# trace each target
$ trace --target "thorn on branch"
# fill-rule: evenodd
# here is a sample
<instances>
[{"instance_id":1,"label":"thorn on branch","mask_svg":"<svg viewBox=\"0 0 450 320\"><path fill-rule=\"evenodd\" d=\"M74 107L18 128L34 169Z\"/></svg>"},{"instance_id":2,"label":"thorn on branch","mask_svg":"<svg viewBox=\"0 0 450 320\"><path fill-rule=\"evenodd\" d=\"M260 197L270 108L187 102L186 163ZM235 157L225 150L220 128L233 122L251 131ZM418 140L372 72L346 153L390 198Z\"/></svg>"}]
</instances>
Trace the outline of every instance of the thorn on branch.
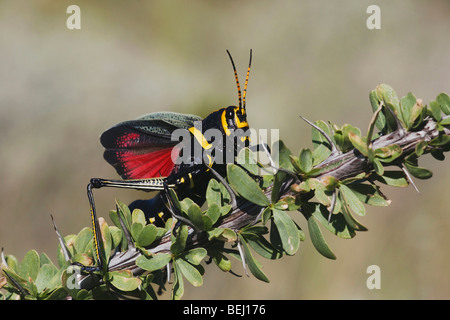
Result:
<instances>
[{"instance_id":1,"label":"thorn on branch","mask_svg":"<svg viewBox=\"0 0 450 320\"><path fill-rule=\"evenodd\" d=\"M172 284L171 277L171 269L170 264L171 266L170 261L169 264L168 262L166 266L167 278L167 282L170 284Z\"/></svg>"},{"instance_id":2,"label":"thorn on branch","mask_svg":"<svg viewBox=\"0 0 450 320\"><path fill-rule=\"evenodd\" d=\"M337 194L337 190L335 189L333 192L332 196L332 200L331 204L328 208L329 213L328 218L328 223L330 223L331 217L333 213L336 203Z\"/></svg>"},{"instance_id":3,"label":"thorn on branch","mask_svg":"<svg viewBox=\"0 0 450 320\"><path fill-rule=\"evenodd\" d=\"M341 153L334 142L333 141L327 134L326 132L316 125L310 121L305 118L301 116L299 117L304 120L306 122L313 127L323 135L330 145L331 147L332 155Z\"/></svg>"},{"instance_id":4,"label":"thorn on branch","mask_svg":"<svg viewBox=\"0 0 450 320\"><path fill-rule=\"evenodd\" d=\"M246 262L242 248L240 244L239 237L237 241L237 246L239 253L241 257L242 262L244 271L247 276L248 278L249 276L247 269Z\"/></svg>"},{"instance_id":5,"label":"thorn on branch","mask_svg":"<svg viewBox=\"0 0 450 320\"><path fill-rule=\"evenodd\" d=\"M50 215L54 229L57 235L65 261L69 261L71 257L70 258L70 253L65 243L63 238L60 233L57 227L53 217L54 216Z\"/></svg>"},{"instance_id":6,"label":"thorn on branch","mask_svg":"<svg viewBox=\"0 0 450 320\"><path fill-rule=\"evenodd\" d=\"M372 148L372 141L373 130L377 119L379 114L381 111L383 106L383 102L381 101L377 110L375 111L369 124L369 128L367 136L367 146L368 148Z\"/></svg>"},{"instance_id":7,"label":"thorn on branch","mask_svg":"<svg viewBox=\"0 0 450 320\"><path fill-rule=\"evenodd\" d=\"M261 144L268 158L270 163L269 165L273 170L273 174L277 174L276 173L278 170L273 159L269 150L267 144L263 143L264 144Z\"/></svg>"},{"instance_id":8,"label":"thorn on branch","mask_svg":"<svg viewBox=\"0 0 450 320\"><path fill-rule=\"evenodd\" d=\"M404 164L401 164L399 165L401 169L404 173L408 181L414 188L419 195L420 193L420 191L419 190L413 181L412 178L407 170L403 165Z\"/></svg>"},{"instance_id":9,"label":"thorn on branch","mask_svg":"<svg viewBox=\"0 0 450 320\"><path fill-rule=\"evenodd\" d=\"M19 291L21 296L25 297L26 295L27 297L28 293L21 284L16 281L6 270L3 270L3 272L7 277Z\"/></svg>"}]
</instances>

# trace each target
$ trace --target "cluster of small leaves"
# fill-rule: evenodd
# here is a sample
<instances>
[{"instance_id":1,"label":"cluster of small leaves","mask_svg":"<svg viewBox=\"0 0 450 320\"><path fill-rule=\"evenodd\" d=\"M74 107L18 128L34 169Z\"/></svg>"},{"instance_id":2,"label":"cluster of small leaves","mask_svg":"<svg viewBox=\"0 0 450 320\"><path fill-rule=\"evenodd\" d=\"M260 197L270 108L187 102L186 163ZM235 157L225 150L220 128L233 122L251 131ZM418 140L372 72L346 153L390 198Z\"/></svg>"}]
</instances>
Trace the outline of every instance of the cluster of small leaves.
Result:
<instances>
[{"instance_id":1,"label":"cluster of small leaves","mask_svg":"<svg viewBox=\"0 0 450 320\"><path fill-rule=\"evenodd\" d=\"M444 133L444 128L450 124L450 108L450 97L442 92L436 99L426 106L410 92L399 100L392 87L382 84L370 93L370 101L375 114L364 137L359 129L347 124L340 127L320 121L314 124L322 130L312 129L314 150L302 149L298 157L289 155L290 164L285 156L284 168L289 168L302 177L301 182L292 186L292 190L301 195L313 191L316 202L310 201L302 204L300 210L308 221L308 227L312 242L318 251L326 257L334 259L334 255L324 240L317 222L334 234L342 238L353 238L357 231L368 230L354 216L364 216L366 212L364 204L375 206L386 206L391 203L383 194L376 182L398 187L406 187L411 181L409 174L418 179L429 179L432 175L431 171L418 166L418 158L428 151L438 160L444 160L443 152L450 150L450 135ZM414 153L405 154L401 145L394 143L375 148L374 141L381 136L391 135L394 139L401 140L407 133L422 130L426 117L434 119L440 134L429 141L421 140L415 145ZM355 150L364 156L368 163L367 170L353 176L340 180L326 173L343 163L338 161L321 165L335 153L342 154ZM403 170L387 170L386 167L398 166ZM379 133L374 136L374 126L378 127ZM290 154L287 150L281 154Z\"/></svg>"},{"instance_id":2,"label":"cluster of small leaves","mask_svg":"<svg viewBox=\"0 0 450 320\"><path fill-rule=\"evenodd\" d=\"M64 299L67 295L66 291L61 286L61 277L68 265L64 267L56 267L45 253L38 254L35 250L28 251L20 262L12 254L3 259L2 266L4 277L0 277L0 286L3 290L0 293L0 299L15 300L25 296L29 299L40 299L45 300Z\"/></svg>"},{"instance_id":3,"label":"cluster of small leaves","mask_svg":"<svg viewBox=\"0 0 450 320\"><path fill-rule=\"evenodd\" d=\"M95 251L92 228L85 228L76 235L69 235L60 240L57 268L45 254L38 255L34 250L28 252L20 264L12 255L3 259L4 280L0 280L3 290L1 298L58 299L70 297L76 299L121 298L156 299L155 286L159 286L158 292L165 289L167 283L172 281L172 299L180 299L184 293L184 279L197 288L202 285L205 269L201 262L213 262L223 272L232 271L232 257L258 279L269 283L259 258L279 259L285 255L294 255L306 237L296 220L306 219L309 236L314 246L324 257L337 259L325 240L322 229L344 239L354 238L356 232L368 229L357 220L366 214L365 205L386 206L390 203L376 182L402 188L412 182L410 175L420 179L431 178L431 171L418 166L418 157L430 152L437 160L444 160L444 152L450 151L450 97L443 93L426 106L410 92L400 100L390 86L380 85L369 95L374 115L365 136L359 129L348 124L340 126L322 121L315 122L312 129L313 149L302 148L296 156L279 140L271 149L277 151L275 169L263 167L250 150L244 148L238 156L236 164L228 164L225 184L214 179L210 179L206 193L206 204L202 207L187 197L179 201L174 190L170 191L174 204L189 224L176 227L176 221L168 219L162 228L146 222L144 213L136 208L132 213L124 203L117 201L116 210L109 213L114 226L109 226L104 219L99 219L103 246L100 253L105 261L110 261L109 267L87 275L96 281L90 288L78 288L72 277L76 263L88 266L95 264ZM232 204L234 196L259 209L254 219L244 224L229 224L235 214L247 214ZM402 143L408 133L421 132L430 118L436 126L437 133L430 139L425 138L413 141L413 150ZM122 268L112 266L117 257L126 252L132 253L133 260ZM364 164L358 170L342 172L346 165L357 158Z\"/></svg>"},{"instance_id":4,"label":"cluster of small leaves","mask_svg":"<svg viewBox=\"0 0 450 320\"><path fill-rule=\"evenodd\" d=\"M417 160L425 151L429 151L437 160L443 160L444 156L443 152L449 150L450 136L444 134L444 127L450 125L450 117L444 117L450 115L450 99L448 95L444 93L439 94L435 100L431 101L428 105L423 105L422 99L417 99L411 92L399 99L393 89L386 85L379 85L376 89L372 91L369 97L374 113L379 107L380 103L387 107L390 112L387 112L386 107L378 116L375 123L380 132L385 135L395 131L402 130L414 132L420 130L423 125L424 121L427 117L433 118L436 122L438 131L442 133L430 141L421 141L415 146L415 151L404 158L402 162L411 175L419 179L429 179L432 175L431 171L424 168L418 167ZM372 162L377 173L381 176L383 175L383 164L392 163L402 157L402 151L400 147L395 144L382 148L373 150L370 148L361 147L361 141L354 141L354 146L367 157Z\"/></svg>"}]
</instances>

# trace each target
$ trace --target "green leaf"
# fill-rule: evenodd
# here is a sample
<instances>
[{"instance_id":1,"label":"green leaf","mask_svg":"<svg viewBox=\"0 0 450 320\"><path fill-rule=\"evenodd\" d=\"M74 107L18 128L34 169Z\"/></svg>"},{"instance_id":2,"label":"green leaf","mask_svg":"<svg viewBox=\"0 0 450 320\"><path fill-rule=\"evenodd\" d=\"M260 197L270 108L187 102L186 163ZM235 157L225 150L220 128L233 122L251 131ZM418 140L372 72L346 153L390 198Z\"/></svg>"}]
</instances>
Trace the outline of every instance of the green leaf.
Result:
<instances>
[{"instance_id":1,"label":"green leaf","mask_svg":"<svg viewBox=\"0 0 450 320\"><path fill-rule=\"evenodd\" d=\"M350 151L353 147L353 146L349 138L349 133L351 132L355 134L357 136L361 136L361 132L359 128L353 126L348 124L344 124L342 128L342 138L343 138L341 147L341 151L344 152Z\"/></svg>"},{"instance_id":2,"label":"green leaf","mask_svg":"<svg viewBox=\"0 0 450 320\"><path fill-rule=\"evenodd\" d=\"M118 247L121 243L123 234L122 230L115 226L110 226L109 229L111 234L112 244L112 248L114 248Z\"/></svg>"},{"instance_id":3,"label":"green leaf","mask_svg":"<svg viewBox=\"0 0 450 320\"><path fill-rule=\"evenodd\" d=\"M10 270L14 271L17 275L19 272L19 265L20 265L17 259L14 255L7 255L5 259L6 259L7 264Z\"/></svg>"},{"instance_id":4,"label":"green leaf","mask_svg":"<svg viewBox=\"0 0 450 320\"><path fill-rule=\"evenodd\" d=\"M202 276L198 270L196 268L186 261L180 258L175 260L175 263L183 275L193 286L198 287L202 285L203 284L203 280Z\"/></svg>"},{"instance_id":5,"label":"green leaf","mask_svg":"<svg viewBox=\"0 0 450 320\"><path fill-rule=\"evenodd\" d=\"M372 111L374 112L378 110L381 99L381 98L378 97L376 89L373 89L369 95L369 99L372 107ZM383 113L380 113L377 118L375 123L379 131L385 132L386 126L386 119Z\"/></svg>"},{"instance_id":6,"label":"green leaf","mask_svg":"<svg viewBox=\"0 0 450 320\"><path fill-rule=\"evenodd\" d=\"M138 241L139 236L144 227L142 224L138 223L133 223L131 226L131 234L134 240L137 241Z\"/></svg>"},{"instance_id":7,"label":"green leaf","mask_svg":"<svg viewBox=\"0 0 450 320\"><path fill-rule=\"evenodd\" d=\"M369 205L376 206L386 206L390 205L391 201L385 198L383 194L380 191L378 186L371 184L357 183L353 183L346 186L358 197L358 199L362 202Z\"/></svg>"},{"instance_id":8,"label":"green leaf","mask_svg":"<svg viewBox=\"0 0 450 320\"><path fill-rule=\"evenodd\" d=\"M363 204L355 194L352 190L345 185L340 185L340 190L345 200L345 201L349 206L352 211L361 216L364 216L366 212L365 208Z\"/></svg>"},{"instance_id":9,"label":"green leaf","mask_svg":"<svg viewBox=\"0 0 450 320\"><path fill-rule=\"evenodd\" d=\"M266 275L265 274L262 270L262 266L253 256L244 237L240 236L239 235L240 242L242 246L245 259L248 267L251 273L258 279L265 282L270 282Z\"/></svg>"},{"instance_id":10,"label":"green leaf","mask_svg":"<svg viewBox=\"0 0 450 320\"><path fill-rule=\"evenodd\" d=\"M206 193L206 197L208 205L209 206L213 205L222 206L222 195L218 181L214 179L211 179L208 184L207 190Z\"/></svg>"},{"instance_id":11,"label":"green leaf","mask_svg":"<svg viewBox=\"0 0 450 320\"><path fill-rule=\"evenodd\" d=\"M184 293L184 285L182 273L177 263L173 263L174 271L174 280L172 292L172 299L175 300L180 300Z\"/></svg>"},{"instance_id":12,"label":"green leaf","mask_svg":"<svg viewBox=\"0 0 450 320\"><path fill-rule=\"evenodd\" d=\"M399 109L399 100L397 95L393 88L388 85L384 84L379 84L376 89L377 91L377 96L383 100L384 100L385 104L391 106L396 113L398 113Z\"/></svg>"},{"instance_id":13,"label":"green leaf","mask_svg":"<svg viewBox=\"0 0 450 320\"><path fill-rule=\"evenodd\" d=\"M43 265L48 264L52 266L54 266L53 262L51 260L46 253L41 252L39 255L40 263L41 268Z\"/></svg>"},{"instance_id":14,"label":"green leaf","mask_svg":"<svg viewBox=\"0 0 450 320\"><path fill-rule=\"evenodd\" d=\"M236 233L232 230L228 228L224 228L223 232L221 234L221 238L225 239L226 242L231 242L236 241L237 237Z\"/></svg>"},{"instance_id":15,"label":"green leaf","mask_svg":"<svg viewBox=\"0 0 450 320\"><path fill-rule=\"evenodd\" d=\"M210 240L216 239L220 241L227 242L232 242L236 241L237 237L236 233L232 230L228 228L215 228L207 231L208 236L208 240L212 241Z\"/></svg>"},{"instance_id":16,"label":"green leaf","mask_svg":"<svg viewBox=\"0 0 450 320\"><path fill-rule=\"evenodd\" d=\"M150 257L142 256L144 255L140 256L136 259L136 265L145 270L150 271L154 271L162 269L164 267L170 262L172 258L170 254L166 253L159 253L152 255Z\"/></svg>"},{"instance_id":17,"label":"green leaf","mask_svg":"<svg viewBox=\"0 0 450 320\"><path fill-rule=\"evenodd\" d=\"M432 172L429 170L425 168L419 167L407 161L405 161L404 164L409 173L413 176L419 179L428 179L432 177Z\"/></svg>"},{"instance_id":18,"label":"green leaf","mask_svg":"<svg viewBox=\"0 0 450 320\"><path fill-rule=\"evenodd\" d=\"M336 213L331 216L330 222L328 222L329 211L327 207L319 203L311 202L303 205L302 208L302 212L307 220L312 216L320 223L329 231L333 234L343 239L350 239L354 237L355 233L353 229L349 228L342 213Z\"/></svg>"},{"instance_id":19,"label":"green leaf","mask_svg":"<svg viewBox=\"0 0 450 320\"><path fill-rule=\"evenodd\" d=\"M227 177L229 181L232 188L240 195L247 200L258 205L263 206L269 206L270 202L264 193L260 188L257 182L250 177L243 169L238 166L234 164L227 164Z\"/></svg>"},{"instance_id":20,"label":"green leaf","mask_svg":"<svg viewBox=\"0 0 450 320\"><path fill-rule=\"evenodd\" d=\"M247 148L243 148L239 153L236 159L236 163L238 164L249 172L257 176L259 172L259 168L257 162L257 158L255 154Z\"/></svg>"},{"instance_id":21,"label":"green leaf","mask_svg":"<svg viewBox=\"0 0 450 320\"><path fill-rule=\"evenodd\" d=\"M287 197L283 197L283 198L281 201L287 205L287 210L290 211L295 211L300 207L301 203L300 201L301 201L300 197L290 196L285 196Z\"/></svg>"},{"instance_id":22,"label":"green leaf","mask_svg":"<svg viewBox=\"0 0 450 320\"><path fill-rule=\"evenodd\" d=\"M330 175L326 175L321 177L320 181L325 188L326 191L334 191L337 186L338 188L339 182L339 180L334 177Z\"/></svg>"},{"instance_id":23,"label":"green leaf","mask_svg":"<svg viewBox=\"0 0 450 320\"><path fill-rule=\"evenodd\" d=\"M104 261L108 261L111 251L112 247L112 243L111 234L109 230L109 227L104 218L100 217L99 220L100 229L101 233L103 246L103 250L100 250L100 254L104 256L103 257ZM107 268L106 264L104 267Z\"/></svg>"},{"instance_id":24,"label":"green leaf","mask_svg":"<svg viewBox=\"0 0 450 320\"><path fill-rule=\"evenodd\" d=\"M182 258L190 263L194 265L199 265L204 258L207 254L207 253L206 249L202 248L195 248L183 253Z\"/></svg>"},{"instance_id":25,"label":"green leaf","mask_svg":"<svg viewBox=\"0 0 450 320\"><path fill-rule=\"evenodd\" d=\"M19 276L20 276L25 279L29 279L30 278L34 281L35 281L39 272L40 262L39 254L34 250L29 250L25 255L21 262L19 270Z\"/></svg>"},{"instance_id":26,"label":"green leaf","mask_svg":"<svg viewBox=\"0 0 450 320\"><path fill-rule=\"evenodd\" d=\"M93 235L92 228L84 227L78 234L75 240L74 244L74 248L76 253L82 253L86 251L87 249L88 244L92 241L93 237Z\"/></svg>"},{"instance_id":27,"label":"green leaf","mask_svg":"<svg viewBox=\"0 0 450 320\"><path fill-rule=\"evenodd\" d=\"M227 214L231 208L230 204L231 198L228 192L221 182L220 183L214 179L210 179L206 193L206 197L208 206L215 204L219 206L222 215Z\"/></svg>"},{"instance_id":28,"label":"green leaf","mask_svg":"<svg viewBox=\"0 0 450 320\"><path fill-rule=\"evenodd\" d=\"M377 96L381 98L395 106L399 106L399 103L397 95L393 89L389 85L385 84L381 84L376 87L377 92Z\"/></svg>"},{"instance_id":29,"label":"green leaf","mask_svg":"<svg viewBox=\"0 0 450 320\"><path fill-rule=\"evenodd\" d=\"M187 214L189 218L190 221L201 230L205 230L204 228L204 224L202 216L202 212L200 208L197 204L193 203L189 208L187 212Z\"/></svg>"},{"instance_id":30,"label":"green leaf","mask_svg":"<svg viewBox=\"0 0 450 320\"><path fill-rule=\"evenodd\" d=\"M81 265L89 266L93 264L93 260L92 256L86 253L77 253L72 257L72 261L75 262L83 264Z\"/></svg>"},{"instance_id":31,"label":"green leaf","mask_svg":"<svg viewBox=\"0 0 450 320\"><path fill-rule=\"evenodd\" d=\"M226 205L220 208L221 217L222 216L224 216L228 214L232 208L232 206L230 205Z\"/></svg>"},{"instance_id":32,"label":"green leaf","mask_svg":"<svg viewBox=\"0 0 450 320\"><path fill-rule=\"evenodd\" d=\"M293 167L295 172L299 173L303 173L303 171L300 166L300 165L299 161L300 162L298 157L291 155L290 157L291 163Z\"/></svg>"},{"instance_id":33,"label":"green leaf","mask_svg":"<svg viewBox=\"0 0 450 320\"><path fill-rule=\"evenodd\" d=\"M381 162L380 159L376 158L374 158L372 163L374 167L376 173L381 176L384 174L384 167Z\"/></svg>"},{"instance_id":34,"label":"green leaf","mask_svg":"<svg viewBox=\"0 0 450 320\"><path fill-rule=\"evenodd\" d=\"M450 136L444 135L440 135L430 141L429 144L431 146L442 146L446 144L450 143Z\"/></svg>"},{"instance_id":35,"label":"green leaf","mask_svg":"<svg viewBox=\"0 0 450 320\"><path fill-rule=\"evenodd\" d=\"M138 278L133 276L132 272L128 270L123 270L119 271L115 271L109 272L111 279L110 283L119 290L128 292L137 289L141 284L141 280Z\"/></svg>"},{"instance_id":36,"label":"green leaf","mask_svg":"<svg viewBox=\"0 0 450 320\"><path fill-rule=\"evenodd\" d=\"M312 141L314 149L321 147L319 146L325 146L330 152L332 148L327 139L323 136L321 132L316 129L316 128L312 127L311 129ZM320 121L315 121L314 124L325 132L329 137L333 136L329 127L326 122L319 120Z\"/></svg>"},{"instance_id":37,"label":"green leaf","mask_svg":"<svg viewBox=\"0 0 450 320\"><path fill-rule=\"evenodd\" d=\"M121 214L122 221L124 222L126 228L129 230L132 222L131 219L131 214L129 209L127 205L119 200L117 198L116 200L116 204L119 210L118 214ZM120 227L120 223L116 226Z\"/></svg>"},{"instance_id":38,"label":"green leaf","mask_svg":"<svg viewBox=\"0 0 450 320\"><path fill-rule=\"evenodd\" d=\"M375 100L373 101L374 96L371 97L371 102L373 111L377 110L379 106L380 102L383 102L384 107L382 112L377 116L376 124L380 131L386 134L392 132L396 130L397 126L396 120L392 114L387 108L389 108L398 116L400 113L399 101L397 96L394 90L389 85L381 84L376 87L375 92ZM379 126L380 122L384 124L381 128Z\"/></svg>"},{"instance_id":39,"label":"green leaf","mask_svg":"<svg viewBox=\"0 0 450 320\"><path fill-rule=\"evenodd\" d=\"M247 239L248 243L253 250L260 255L265 258L275 260L273 259L278 259L282 257L283 253L283 252L278 250L268 241L262 236L257 237L259 238L253 239Z\"/></svg>"},{"instance_id":40,"label":"green leaf","mask_svg":"<svg viewBox=\"0 0 450 320\"><path fill-rule=\"evenodd\" d=\"M374 155L381 161L386 163L390 163L396 159L402 154L402 150L400 146L396 144L394 144L374 150Z\"/></svg>"},{"instance_id":41,"label":"green leaf","mask_svg":"<svg viewBox=\"0 0 450 320\"><path fill-rule=\"evenodd\" d=\"M272 156L278 166L278 167L282 168L293 171L293 167L291 163L290 156L292 155L291 151L287 148L283 141L279 140L279 141L274 142L272 148Z\"/></svg>"},{"instance_id":42,"label":"green leaf","mask_svg":"<svg viewBox=\"0 0 450 320\"><path fill-rule=\"evenodd\" d=\"M441 109L446 115L450 115L450 98L447 94L443 93L442 93L437 96L436 100L439 104L441 108Z\"/></svg>"},{"instance_id":43,"label":"green leaf","mask_svg":"<svg viewBox=\"0 0 450 320\"><path fill-rule=\"evenodd\" d=\"M186 241L188 236L188 226L183 224L179 229L178 234L175 238L172 234L172 239L171 252L175 255L182 253L184 250L186 245Z\"/></svg>"},{"instance_id":44,"label":"green leaf","mask_svg":"<svg viewBox=\"0 0 450 320\"><path fill-rule=\"evenodd\" d=\"M247 239L256 239L263 235L268 233L268 231L267 227L259 225L246 225L240 230L240 234L242 234Z\"/></svg>"},{"instance_id":45,"label":"green leaf","mask_svg":"<svg viewBox=\"0 0 450 320\"><path fill-rule=\"evenodd\" d=\"M196 205L196 204L193 200L189 198L185 198L181 201L178 201L177 197L176 200L176 207L182 211L183 212L187 214L189 209L192 205ZM171 191L172 195L176 196L175 192L172 189Z\"/></svg>"},{"instance_id":46,"label":"green leaf","mask_svg":"<svg viewBox=\"0 0 450 320\"><path fill-rule=\"evenodd\" d=\"M314 191L315 196L319 202L328 207L331 203L331 197L332 193L326 189L326 187L320 180L313 178L311 178L307 180L307 181L309 185L315 192Z\"/></svg>"},{"instance_id":47,"label":"green leaf","mask_svg":"<svg viewBox=\"0 0 450 320\"><path fill-rule=\"evenodd\" d=\"M119 219L118 217L118 214L116 210L110 210L109 212L109 216L114 225L119 228L122 229L122 225L121 227Z\"/></svg>"},{"instance_id":48,"label":"green leaf","mask_svg":"<svg viewBox=\"0 0 450 320\"><path fill-rule=\"evenodd\" d=\"M299 158L299 162L300 168L304 173L308 173L312 169L313 165L313 158L311 150L307 148L303 148L300 152Z\"/></svg>"},{"instance_id":49,"label":"green leaf","mask_svg":"<svg viewBox=\"0 0 450 320\"><path fill-rule=\"evenodd\" d=\"M279 192L282 185L286 177L286 173L285 173L281 171L277 171L276 175L275 173L273 184L271 196L271 201L274 203L278 201L279 197Z\"/></svg>"},{"instance_id":50,"label":"green leaf","mask_svg":"<svg viewBox=\"0 0 450 320\"><path fill-rule=\"evenodd\" d=\"M225 272L227 272L231 270L231 262L222 252L214 250L211 250L209 253L214 262L219 268L221 270Z\"/></svg>"},{"instance_id":51,"label":"green leaf","mask_svg":"<svg viewBox=\"0 0 450 320\"><path fill-rule=\"evenodd\" d=\"M65 289L61 287L60 287L53 290L46 295L45 300L64 300L66 297L67 299L67 293Z\"/></svg>"},{"instance_id":52,"label":"green leaf","mask_svg":"<svg viewBox=\"0 0 450 320\"><path fill-rule=\"evenodd\" d=\"M299 247L300 241L298 236L297 227L293 221L286 213L282 211L277 209L273 209L272 211L275 224L277 228L282 242L283 248L288 255L292 255L296 253Z\"/></svg>"},{"instance_id":53,"label":"green leaf","mask_svg":"<svg viewBox=\"0 0 450 320\"><path fill-rule=\"evenodd\" d=\"M424 152L427 146L428 145L426 141L422 140L418 142L415 148L415 153L417 157L421 157Z\"/></svg>"},{"instance_id":54,"label":"green leaf","mask_svg":"<svg viewBox=\"0 0 450 320\"><path fill-rule=\"evenodd\" d=\"M396 187L406 187L408 186L408 182L402 171L385 171L383 175L383 176L374 175L374 179L375 179L385 184Z\"/></svg>"},{"instance_id":55,"label":"green leaf","mask_svg":"<svg viewBox=\"0 0 450 320\"><path fill-rule=\"evenodd\" d=\"M212 225L215 224L221 215L220 207L218 206L219 205L213 204L209 206L206 212L206 215L210 218Z\"/></svg>"},{"instance_id":56,"label":"green leaf","mask_svg":"<svg viewBox=\"0 0 450 320\"><path fill-rule=\"evenodd\" d=\"M355 148L363 155L367 157L369 156L369 152L367 144L361 137L357 135L353 132L349 132L348 136L350 141Z\"/></svg>"},{"instance_id":57,"label":"green leaf","mask_svg":"<svg viewBox=\"0 0 450 320\"><path fill-rule=\"evenodd\" d=\"M321 254L327 258L335 260L337 258L336 257L329 247L324 238L321 231L319 226L315 220L313 216L310 216L308 220L308 227L311 239L314 246L320 254Z\"/></svg>"},{"instance_id":58,"label":"green leaf","mask_svg":"<svg viewBox=\"0 0 450 320\"><path fill-rule=\"evenodd\" d=\"M444 126L449 125L450 125L450 117L447 117L443 119L440 121L440 124Z\"/></svg>"},{"instance_id":59,"label":"green leaf","mask_svg":"<svg viewBox=\"0 0 450 320\"><path fill-rule=\"evenodd\" d=\"M331 153L331 150L329 149L324 145L319 145L318 147L314 148L313 152L313 156L314 162L313 160L313 165L316 165L322 162L326 159L328 158Z\"/></svg>"},{"instance_id":60,"label":"green leaf","mask_svg":"<svg viewBox=\"0 0 450 320\"><path fill-rule=\"evenodd\" d=\"M132 213L132 224L140 224L143 226L147 225L146 224L146 221L144 212L142 210L138 209L134 209Z\"/></svg>"},{"instance_id":61,"label":"green leaf","mask_svg":"<svg viewBox=\"0 0 450 320\"><path fill-rule=\"evenodd\" d=\"M85 289L80 289L76 294L75 300L89 300L93 298L92 295L92 291L89 291Z\"/></svg>"},{"instance_id":62,"label":"green leaf","mask_svg":"<svg viewBox=\"0 0 450 320\"><path fill-rule=\"evenodd\" d=\"M361 231L367 231L368 229L357 220L354 218L349 209L347 203L345 203L345 199L343 197L341 192L339 195L340 200L343 204L341 208L342 215L343 215L348 226L350 228L354 230Z\"/></svg>"},{"instance_id":63,"label":"green leaf","mask_svg":"<svg viewBox=\"0 0 450 320\"><path fill-rule=\"evenodd\" d=\"M48 288L53 289L55 288L48 285L51 285L51 281L54 276L58 271L54 266L48 264L44 264L40 269L35 282L38 292L40 292Z\"/></svg>"},{"instance_id":64,"label":"green leaf","mask_svg":"<svg viewBox=\"0 0 450 320\"><path fill-rule=\"evenodd\" d=\"M432 150L430 151L432 152L430 152L434 159L435 158L437 160L441 161L445 160L445 156L442 150L436 149Z\"/></svg>"},{"instance_id":65,"label":"green leaf","mask_svg":"<svg viewBox=\"0 0 450 320\"><path fill-rule=\"evenodd\" d=\"M413 107L411 111L409 122L410 124L411 122L411 127L416 127L413 125L417 120L417 122L416 126L422 122L422 118L424 110L427 111L421 103L416 103Z\"/></svg>"},{"instance_id":66,"label":"green leaf","mask_svg":"<svg viewBox=\"0 0 450 320\"><path fill-rule=\"evenodd\" d=\"M156 226L152 224L149 224L144 227L140 233L138 238L137 241L139 245L145 247L153 243L157 237L158 231Z\"/></svg>"},{"instance_id":67,"label":"green leaf","mask_svg":"<svg viewBox=\"0 0 450 320\"><path fill-rule=\"evenodd\" d=\"M400 105L401 113L403 121L407 129L411 128L413 122L411 122L411 113L413 108L416 103L416 97L410 92L405 96L401 98Z\"/></svg>"},{"instance_id":68,"label":"green leaf","mask_svg":"<svg viewBox=\"0 0 450 320\"><path fill-rule=\"evenodd\" d=\"M433 117L436 121L440 121L442 118L442 113L439 103L436 101L430 101L429 104L429 108Z\"/></svg>"}]
</instances>

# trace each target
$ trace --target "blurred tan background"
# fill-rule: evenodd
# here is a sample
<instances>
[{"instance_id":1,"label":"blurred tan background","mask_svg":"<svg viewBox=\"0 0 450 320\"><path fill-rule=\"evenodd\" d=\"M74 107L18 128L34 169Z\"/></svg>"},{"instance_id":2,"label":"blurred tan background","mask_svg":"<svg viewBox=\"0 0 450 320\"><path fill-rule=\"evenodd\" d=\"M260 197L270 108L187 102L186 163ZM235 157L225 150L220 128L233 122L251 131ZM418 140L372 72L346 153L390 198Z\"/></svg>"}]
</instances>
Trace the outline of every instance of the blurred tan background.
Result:
<instances>
[{"instance_id":1,"label":"blurred tan background","mask_svg":"<svg viewBox=\"0 0 450 320\"><path fill-rule=\"evenodd\" d=\"M395 89L400 97L411 91L427 103L441 92L450 93L450 1L376 1L381 9L381 30L368 30L366 10L374 1L264 1L55 1L45 0L24 1L0 0L0 246L20 259L31 248L55 257L57 241L49 216L53 214L62 234L76 233L90 222L86 185L91 177L117 177L115 171L103 159L98 137L103 131L116 123L148 113L163 110L206 115L219 107L237 104L237 97L232 69L225 50L231 50L241 78L245 78L249 49L253 48L253 62L248 91L247 107L250 125L256 128L280 128L280 136L295 154L303 147L311 147L310 129L297 115L301 115L311 120L329 120L340 125L350 123L366 131L371 115L368 93L380 83L387 83ZM324 230L325 237L339 259L331 262L316 252L308 237L295 256L276 261L261 260L271 283L263 283L252 277L239 278L223 273L212 265L207 267L203 287L195 288L186 282L185 299L450 299L450 232L449 203L450 159L440 163L427 155L420 163L435 173L430 181L415 181L422 192L419 196L411 187L402 189L384 188L393 204L387 208L368 207L367 215L359 220L370 229L351 240L341 240ZM104 189L94 192L99 214L105 216L114 205L114 197L127 202L148 196L143 192ZM67 6L75 4L81 7L81 30L67 30ZM366 268L374 264L381 267L381 290L368 290ZM240 263L234 262L235 272L242 273ZM299 217L298 222L307 232L305 221Z\"/></svg>"}]
</instances>

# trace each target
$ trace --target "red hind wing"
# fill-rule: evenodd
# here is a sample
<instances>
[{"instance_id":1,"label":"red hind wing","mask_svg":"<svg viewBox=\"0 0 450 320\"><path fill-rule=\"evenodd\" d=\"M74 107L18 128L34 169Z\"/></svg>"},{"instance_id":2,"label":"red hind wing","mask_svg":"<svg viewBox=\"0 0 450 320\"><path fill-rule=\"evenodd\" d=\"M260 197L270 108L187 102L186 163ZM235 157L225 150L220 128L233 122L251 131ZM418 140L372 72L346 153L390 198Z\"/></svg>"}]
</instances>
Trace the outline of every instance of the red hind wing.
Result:
<instances>
[{"instance_id":1,"label":"red hind wing","mask_svg":"<svg viewBox=\"0 0 450 320\"><path fill-rule=\"evenodd\" d=\"M148 134L128 127L118 126L120 127L114 127L102 134L101 141L105 149L104 156L105 160L111 164L123 179L144 179L170 175L174 167L172 159L172 152L177 142L171 140L167 137Z\"/></svg>"}]
</instances>

